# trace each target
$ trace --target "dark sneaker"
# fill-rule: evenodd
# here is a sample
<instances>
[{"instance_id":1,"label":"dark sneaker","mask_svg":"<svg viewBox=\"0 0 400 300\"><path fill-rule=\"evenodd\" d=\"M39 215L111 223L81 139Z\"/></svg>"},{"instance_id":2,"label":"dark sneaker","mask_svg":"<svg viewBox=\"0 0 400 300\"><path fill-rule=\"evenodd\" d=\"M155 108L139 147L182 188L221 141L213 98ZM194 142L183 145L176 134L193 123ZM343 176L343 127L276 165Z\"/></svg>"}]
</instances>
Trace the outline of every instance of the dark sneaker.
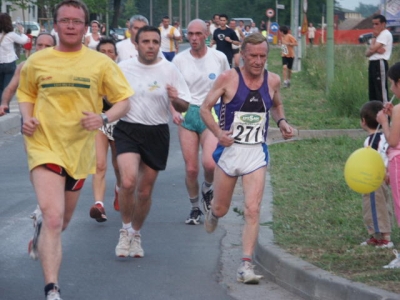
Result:
<instances>
[{"instance_id":1,"label":"dark sneaker","mask_svg":"<svg viewBox=\"0 0 400 300\"><path fill-rule=\"evenodd\" d=\"M60 291L58 287L56 285L55 288L47 293L46 300L62 300L60 296Z\"/></svg>"},{"instance_id":2,"label":"dark sneaker","mask_svg":"<svg viewBox=\"0 0 400 300\"><path fill-rule=\"evenodd\" d=\"M38 247L38 241L41 229L42 223L42 214L40 209L38 205L37 207L30 217L33 221L34 233L33 238L29 241L28 246L28 251L29 255L32 259L36 260L39 258Z\"/></svg>"},{"instance_id":3,"label":"dark sneaker","mask_svg":"<svg viewBox=\"0 0 400 300\"><path fill-rule=\"evenodd\" d=\"M211 201L213 198L213 189L210 189L207 193L203 193L202 191L202 199L204 211L207 212L210 210L211 206Z\"/></svg>"},{"instance_id":4,"label":"dark sneaker","mask_svg":"<svg viewBox=\"0 0 400 300\"><path fill-rule=\"evenodd\" d=\"M104 207L99 203L97 203L92 206L90 210L90 217L94 219L98 222L103 222L107 221L107 216L106 216Z\"/></svg>"},{"instance_id":5,"label":"dark sneaker","mask_svg":"<svg viewBox=\"0 0 400 300\"><path fill-rule=\"evenodd\" d=\"M194 207L190 212L190 213L189 217L185 220L185 223L189 225L199 225L200 223L201 215L203 215L202 211L197 207Z\"/></svg>"},{"instance_id":6,"label":"dark sneaker","mask_svg":"<svg viewBox=\"0 0 400 300\"><path fill-rule=\"evenodd\" d=\"M117 187L115 184L114 194L115 193L113 205L115 210L118 211L120 210L118 198L118 194Z\"/></svg>"}]
</instances>

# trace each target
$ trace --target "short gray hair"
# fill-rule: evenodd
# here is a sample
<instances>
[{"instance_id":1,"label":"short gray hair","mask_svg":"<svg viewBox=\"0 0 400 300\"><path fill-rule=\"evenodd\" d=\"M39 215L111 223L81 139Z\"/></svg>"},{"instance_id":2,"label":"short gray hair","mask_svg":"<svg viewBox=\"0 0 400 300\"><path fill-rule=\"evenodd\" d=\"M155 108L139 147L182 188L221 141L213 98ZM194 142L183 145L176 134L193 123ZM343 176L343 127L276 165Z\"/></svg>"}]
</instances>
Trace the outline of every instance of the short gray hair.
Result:
<instances>
[{"instance_id":1,"label":"short gray hair","mask_svg":"<svg viewBox=\"0 0 400 300\"><path fill-rule=\"evenodd\" d=\"M138 21L143 22L147 25L149 25L149 22L147 18L142 15L133 15L130 19L129 24L130 28L133 24L133 22Z\"/></svg>"}]
</instances>

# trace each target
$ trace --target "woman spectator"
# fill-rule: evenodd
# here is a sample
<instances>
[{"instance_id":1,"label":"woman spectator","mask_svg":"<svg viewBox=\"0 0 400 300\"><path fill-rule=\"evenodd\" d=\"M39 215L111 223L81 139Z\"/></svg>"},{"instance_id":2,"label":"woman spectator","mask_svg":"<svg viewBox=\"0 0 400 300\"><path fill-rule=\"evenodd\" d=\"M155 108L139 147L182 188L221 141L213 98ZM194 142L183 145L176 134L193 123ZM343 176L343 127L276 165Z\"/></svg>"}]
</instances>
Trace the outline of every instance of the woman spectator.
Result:
<instances>
[{"instance_id":1,"label":"woman spectator","mask_svg":"<svg viewBox=\"0 0 400 300\"><path fill-rule=\"evenodd\" d=\"M24 33L24 28L21 24L17 24L17 27L21 34L14 33L11 18L8 14L4 13L0 13L0 96L1 96L5 88L10 82L16 68L16 61L18 58L15 52L14 47L14 42L22 45L28 42L29 38Z\"/></svg>"},{"instance_id":2,"label":"woman spectator","mask_svg":"<svg viewBox=\"0 0 400 300\"><path fill-rule=\"evenodd\" d=\"M245 37L250 36L248 35L252 34L251 29L250 31L250 26L248 25L246 25L244 31L245 32L243 32Z\"/></svg>"},{"instance_id":3,"label":"woman spectator","mask_svg":"<svg viewBox=\"0 0 400 300\"><path fill-rule=\"evenodd\" d=\"M85 45L91 49L96 50L96 48L99 43L101 36L99 32L100 32L100 24L97 20L93 20L92 22L91 20L91 33L86 36L85 39Z\"/></svg>"},{"instance_id":4,"label":"woman spectator","mask_svg":"<svg viewBox=\"0 0 400 300\"><path fill-rule=\"evenodd\" d=\"M28 36L29 40L26 44L25 43L23 47L25 50L25 57L28 58L30 56L32 48L33 36L31 34L31 30L32 29L28 28L26 34Z\"/></svg>"}]
</instances>

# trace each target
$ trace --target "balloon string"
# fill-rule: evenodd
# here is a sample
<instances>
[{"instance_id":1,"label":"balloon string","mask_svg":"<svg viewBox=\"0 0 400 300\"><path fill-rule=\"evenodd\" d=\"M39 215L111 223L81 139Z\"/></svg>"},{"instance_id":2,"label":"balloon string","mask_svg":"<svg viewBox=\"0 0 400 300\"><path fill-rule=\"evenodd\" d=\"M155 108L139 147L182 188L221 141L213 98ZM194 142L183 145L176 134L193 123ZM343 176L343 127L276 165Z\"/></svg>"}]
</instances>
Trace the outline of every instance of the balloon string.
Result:
<instances>
[{"instance_id":1,"label":"balloon string","mask_svg":"<svg viewBox=\"0 0 400 300\"><path fill-rule=\"evenodd\" d=\"M374 134L371 140L371 144L373 144L375 137L378 132L378 131L380 128L381 124L378 124L378 125ZM393 95L389 103L392 103L395 98L395 95Z\"/></svg>"}]
</instances>

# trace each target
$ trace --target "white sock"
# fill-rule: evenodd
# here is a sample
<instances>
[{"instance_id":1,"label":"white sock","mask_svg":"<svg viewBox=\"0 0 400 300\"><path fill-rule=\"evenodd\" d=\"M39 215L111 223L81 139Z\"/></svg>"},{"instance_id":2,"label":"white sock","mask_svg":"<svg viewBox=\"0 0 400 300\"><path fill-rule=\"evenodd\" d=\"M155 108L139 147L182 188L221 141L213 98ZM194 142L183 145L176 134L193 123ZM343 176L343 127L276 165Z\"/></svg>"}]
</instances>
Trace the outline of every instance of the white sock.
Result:
<instances>
[{"instance_id":1,"label":"white sock","mask_svg":"<svg viewBox=\"0 0 400 300\"><path fill-rule=\"evenodd\" d=\"M103 208L104 206L103 202L99 201L97 201L96 200L95 205L98 204L100 204Z\"/></svg>"},{"instance_id":2,"label":"white sock","mask_svg":"<svg viewBox=\"0 0 400 300\"><path fill-rule=\"evenodd\" d=\"M208 191L212 189L212 183L207 183L209 182L204 181L202 185L202 191L203 193L207 193Z\"/></svg>"},{"instance_id":3,"label":"white sock","mask_svg":"<svg viewBox=\"0 0 400 300\"><path fill-rule=\"evenodd\" d=\"M134 230L133 230L131 222L129 223L122 223L122 229L123 229L127 230L129 234L133 234Z\"/></svg>"},{"instance_id":4,"label":"white sock","mask_svg":"<svg viewBox=\"0 0 400 300\"><path fill-rule=\"evenodd\" d=\"M141 236L140 230L137 231L132 228L132 234L135 236Z\"/></svg>"}]
</instances>

